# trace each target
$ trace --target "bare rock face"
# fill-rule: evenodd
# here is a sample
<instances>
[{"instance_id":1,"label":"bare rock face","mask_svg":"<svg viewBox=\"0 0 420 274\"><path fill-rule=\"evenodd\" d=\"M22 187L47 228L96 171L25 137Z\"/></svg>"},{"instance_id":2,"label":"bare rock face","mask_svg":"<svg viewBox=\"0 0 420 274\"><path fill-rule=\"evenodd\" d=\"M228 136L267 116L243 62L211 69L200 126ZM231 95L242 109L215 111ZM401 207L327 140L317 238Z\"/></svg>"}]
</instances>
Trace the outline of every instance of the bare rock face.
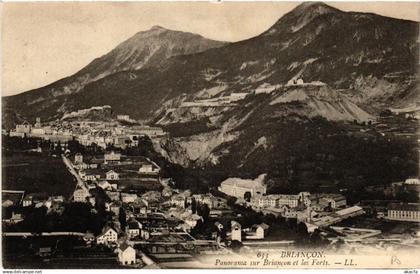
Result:
<instances>
[{"instance_id":1,"label":"bare rock face","mask_svg":"<svg viewBox=\"0 0 420 274\"><path fill-rule=\"evenodd\" d=\"M65 113L61 119L64 120L68 121L75 120L82 120L103 121L108 121L113 119L113 114L112 109L110 106L106 105L104 106L98 106L92 107L88 109L84 109L68 113Z\"/></svg>"}]
</instances>

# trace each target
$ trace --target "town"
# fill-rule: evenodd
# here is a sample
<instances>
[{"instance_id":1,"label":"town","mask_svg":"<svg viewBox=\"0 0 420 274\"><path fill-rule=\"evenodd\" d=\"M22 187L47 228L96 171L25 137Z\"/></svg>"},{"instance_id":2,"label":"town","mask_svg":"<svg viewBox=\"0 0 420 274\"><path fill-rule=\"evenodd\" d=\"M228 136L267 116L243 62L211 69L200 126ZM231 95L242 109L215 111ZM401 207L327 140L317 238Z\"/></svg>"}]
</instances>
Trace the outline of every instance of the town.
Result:
<instances>
[{"instance_id":1,"label":"town","mask_svg":"<svg viewBox=\"0 0 420 274\"><path fill-rule=\"evenodd\" d=\"M104 148L108 145L112 145L120 148L130 146L136 146L138 142L138 137L145 135L158 138L167 136L161 128L132 124L134 121L127 115L117 115L115 119L107 121L88 119L79 120L80 116L87 115L94 115L99 112L104 115L108 115L111 110L110 105L81 110L65 115L61 120L53 121L46 125L42 125L40 117L36 119L36 123L32 125L26 122L16 125L15 129L9 132L9 136L39 138L55 142L59 142L63 145L71 140L76 140L82 145L88 146L94 143L98 146Z\"/></svg>"},{"instance_id":2,"label":"town","mask_svg":"<svg viewBox=\"0 0 420 274\"><path fill-rule=\"evenodd\" d=\"M97 122L76 119L43 125L38 117L34 126L28 123L18 124L15 130L3 133L2 137L34 144L24 153L39 154L45 153L42 142L48 142L49 157L54 157L63 164L73 183L68 195L42 195L23 189L2 189L4 253L9 263L18 262L22 265L22 255L26 256L28 266L63 265L74 265L87 267L92 260L108 268L183 268L203 266L202 258L208 255L251 252L257 248L272 249L292 247L328 245L332 249L340 246L363 248L364 242L375 243L384 248L414 246L419 236L420 204L403 200L363 200L355 204L348 204L347 197L340 193L311 193L306 191L292 194L267 193L266 174L262 174L255 179L229 178L221 182L219 188L213 188L205 193L196 193L188 189L181 189L159 163L144 155L138 155L126 149L142 147L144 140L158 142L169 135L160 128L120 123L130 121L128 115L117 115L117 121ZM420 178L409 178L402 182L396 182L389 186L367 187L365 191L395 193L405 189L418 196L420 185ZM374 222L375 226L367 225L366 219ZM71 114L77 118L81 113ZM85 149L94 146L100 149Z\"/></svg>"}]
</instances>

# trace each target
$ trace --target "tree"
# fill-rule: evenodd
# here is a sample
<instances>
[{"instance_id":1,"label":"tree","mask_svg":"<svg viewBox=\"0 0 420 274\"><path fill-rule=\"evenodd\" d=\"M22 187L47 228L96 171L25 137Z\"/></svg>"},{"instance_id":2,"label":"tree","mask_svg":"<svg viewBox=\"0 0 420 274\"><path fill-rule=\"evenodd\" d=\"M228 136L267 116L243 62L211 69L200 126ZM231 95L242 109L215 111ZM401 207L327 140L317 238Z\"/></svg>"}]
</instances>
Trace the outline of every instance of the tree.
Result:
<instances>
[{"instance_id":1,"label":"tree","mask_svg":"<svg viewBox=\"0 0 420 274\"><path fill-rule=\"evenodd\" d=\"M203 217L204 221L207 221L209 217L210 209L208 205L206 204L202 204L201 210L202 212L201 216Z\"/></svg>"},{"instance_id":2,"label":"tree","mask_svg":"<svg viewBox=\"0 0 420 274\"><path fill-rule=\"evenodd\" d=\"M230 208L231 207L235 206L236 198L234 197L228 197L227 200L227 204Z\"/></svg>"},{"instance_id":3,"label":"tree","mask_svg":"<svg viewBox=\"0 0 420 274\"><path fill-rule=\"evenodd\" d=\"M53 154L57 155L57 156L61 155L62 150L61 146L61 142L59 140L58 142L54 144Z\"/></svg>"},{"instance_id":4,"label":"tree","mask_svg":"<svg viewBox=\"0 0 420 274\"><path fill-rule=\"evenodd\" d=\"M45 219L47 211L47 208L43 206L44 207L36 208L30 208L26 214L25 213L25 218L20 225L24 228L24 230L36 233L40 233L44 231L45 231L46 226Z\"/></svg>"},{"instance_id":5,"label":"tree","mask_svg":"<svg viewBox=\"0 0 420 274\"><path fill-rule=\"evenodd\" d=\"M83 153L85 150L83 146L76 140L70 140L68 143L68 149L73 153Z\"/></svg>"},{"instance_id":6,"label":"tree","mask_svg":"<svg viewBox=\"0 0 420 274\"><path fill-rule=\"evenodd\" d=\"M329 241L323 238L320 233L321 231L319 229L315 229L315 230L310 236L310 241L312 245L319 246L325 245L329 244Z\"/></svg>"},{"instance_id":7,"label":"tree","mask_svg":"<svg viewBox=\"0 0 420 274\"><path fill-rule=\"evenodd\" d=\"M382 117L387 117L392 116L392 111L388 109L386 109L382 111L381 110L380 115Z\"/></svg>"},{"instance_id":8,"label":"tree","mask_svg":"<svg viewBox=\"0 0 420 274\"><path fill-rule=\"evenodd\" d=\"M301 222L297 225L296 229L298 236L297 241L301 244L307 244L309 241L309 234L307 230L307 226L302 222Z\"/></svg>"},{"instance_id":9,"label":"tree","mask_svg":"<svg viewBox=\"0 0 420 274\"><path fill-rule=\"evenodd\" d=\"M121 227L122 230L124 231L126 227L127 224L126 219L126 214L124 209L122 208L124 207L120 207L119 212L119 220Z\"/></svg>"},{"instance_id":10,"label":"tree","mask_svg":"<svg viewBox=\"0 0 420 274\"><path fill-rule=\"evenodd\" d=\"M305 237L309 235L308 234L307 228L305 224L306 223L300 222L297 226L297 231L300 235Z\"/></svg>"},{"instance_id":11,"label":"tree","mask_svg":"<svg viewBox=\"0 0 420 274\"><path fill-rule=\"evenodd\" d=\"M193 198L192 197L191 205L191 209L193 214L195 214L197 211L197 203L195 199Z\"/></svg>"},{"instance_id":12,"label":"tree","mask_svg":"<svg viewBox=\"0 0 420 274\"><path fill-rule=\"evenodd\" d=\"M240 250L240 247L241 249L243 245L242 242L235 240L233 240L230 244L230 246L229 246L232 250L236 252Z\"/></svg>"},{"instance_id":13,"label":"tree","mask_svg":"<svg viewBox=\"0 0 420 274\"><path fill-rule=\"evenodd\" d=\"M268 214L263 217L264 223L271 225L272 224L276 221L276 217L275 215L270 213L271 214Z\"/></svg>"},{"instance_id":14,"label":"tree","mask_svg":"<svg viewBox=\"0 0 420 274\"><path fill-rule=\"evenodd\" d=\"M197 203L196 214L200 216L202 216L202 204L198 202Z\"/></svg>"}]
</instances>

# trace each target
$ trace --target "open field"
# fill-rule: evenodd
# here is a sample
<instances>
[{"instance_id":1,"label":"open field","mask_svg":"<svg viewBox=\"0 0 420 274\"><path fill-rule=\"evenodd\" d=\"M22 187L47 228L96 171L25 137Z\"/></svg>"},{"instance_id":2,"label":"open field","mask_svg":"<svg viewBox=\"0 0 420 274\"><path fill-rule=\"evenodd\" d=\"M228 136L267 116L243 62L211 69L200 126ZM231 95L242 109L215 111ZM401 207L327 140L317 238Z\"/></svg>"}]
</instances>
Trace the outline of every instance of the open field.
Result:
<instances>
[{"instance_id":1,"label":"open field","mask_svg":"<svg viewBox=\"0 0 420 274\"><path fill-rule=\"evenodd\" d=\"M75 180L67 170L60 157L54 157L39 153L15 152L12 154L7 155L3 158L2 173L2 188L12 190L23 190L27 193L35 193L44 192L50 195L64 195L65 197L69 197L75 186Z\"/></svg>"}]
</instances>

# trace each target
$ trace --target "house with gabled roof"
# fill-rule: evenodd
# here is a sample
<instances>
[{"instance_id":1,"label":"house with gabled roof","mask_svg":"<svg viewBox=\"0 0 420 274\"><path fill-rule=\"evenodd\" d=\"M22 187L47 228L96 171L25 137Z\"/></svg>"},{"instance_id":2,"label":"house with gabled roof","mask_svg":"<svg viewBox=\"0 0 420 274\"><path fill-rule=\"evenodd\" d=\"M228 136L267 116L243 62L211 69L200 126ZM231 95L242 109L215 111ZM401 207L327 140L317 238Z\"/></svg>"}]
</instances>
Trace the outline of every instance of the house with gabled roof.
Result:
<instances>
[{"instance_id":1,"label":"house with gabled roof","mask_svg":"<svg viewBox=\"0 0 420 274\"><path fill-rule=\"evenodd\" d=\"M268 231L270 226L264 223L256 225L253 225L251 228L252 230L255 234L255 238L258 239L264 239L266 235L267 237Z\"/></svg>"},{"instance_id":2,"label":"house with gabled roof","mask_svg":"<svg viewBox=\"0 0 420 274\"><path fill-rule=\"evenodd\" d=\"M91 196L87 188L79 187L74 191L73 196L73 200L76 202L86 202L86 199Z\"/></svg>"},{"instance_id":3,"label":"house with gabled roof","mask_svg":"<svg viewBox=\"0 0 420 274\"><path fill-rule=\"evenodd\" d=\"M111 170L107 172L106 175L106 180L119 180L119 173L118 173L113 170Z\"/></svg>"},{"instance_id":4,"label":"house with gabled roof","mask_svg":"<svg viewBox=\"0 0 420 274\"><path fill-rule=\"evenodd\" d=\"M104 154L104 163L107 164L119 164L121 159L121 153L117 153L113 151Z\"/></svg>"},{"instance_id":5,"label":"house with gabled roof","mask_svg":"<svg viewBox=\"0 0 420 274\"><path fill-rule=\"evenodd\" d=\"M101 234L97 236L96 240L97 244L103 244L107 245L117 243L118 238L118 234L116 230L111 227L107 226L106 225L103 229Z\"/></svg>"},{"instance_id":6,"label":"house with gabled roof","mask_svg":"<svg viewBox=\"0 0 420 274\"><path fill-rule=\"evenodd\" d=\"M117 248L118 256L118 261L123 265L132 265L136 263L136 250L125 242L124 242Z\"/></svg>"},{"instance_id":7,"label":"house with gabled roof","mask_svg":"<svg viewBox=\"0 0 420 274\"><path fill-rule=\"evenodd\" d=\"M33 197L30 195L26 195L24 199L22 201L22 206L25 207L31 206L33 202Z\"/></svg>"},{"instance_id":8,"label":"house with gabled roof","mask_svg":"<svg viewBox=\"0 0 420 274\"><path fill-rule=\"evenodd\" d=\"M143 199L141 198L137 198L134 202L130 204L130 208L132 208L133 213L136 214L146 214L148 209L147 205Z\"/></svg>"},{"instance_id":9,"label":"house with gabled roof","mask_svg":"<svg viewBox=\"0 0 420 274\"><path fill-rule=\"evenodd\" d=\"M109 206L110 211L114 213L117 217L119 215L120 209L122 206L122 202L120 201L114 201L110 203Z\"/></svg>"},{"instance_id":10,"label":"house with gabled roof","mask_svg":"<svg viewBox=\"0 0 420 274\"><path fill-rule=\"evenodd\" d=\"M142 224L136 220L134 219L132 219L128 221L126 228L126 232L129 238L134 238L140 235L140 233L142 228Z\"/></svg>"},{"instance_id":11,"label":"house with gabled roof","mask_svg":"<svg viewBox=\"0 0 420 274\"><path fill-rule=\"evenodd\" d=\"M157 165L153 163L145 163L141 165L138 171L138 174L148 176L146 175L153 176L158 176L160 171L160 167Z\"/></svg>"}]
</instances>

